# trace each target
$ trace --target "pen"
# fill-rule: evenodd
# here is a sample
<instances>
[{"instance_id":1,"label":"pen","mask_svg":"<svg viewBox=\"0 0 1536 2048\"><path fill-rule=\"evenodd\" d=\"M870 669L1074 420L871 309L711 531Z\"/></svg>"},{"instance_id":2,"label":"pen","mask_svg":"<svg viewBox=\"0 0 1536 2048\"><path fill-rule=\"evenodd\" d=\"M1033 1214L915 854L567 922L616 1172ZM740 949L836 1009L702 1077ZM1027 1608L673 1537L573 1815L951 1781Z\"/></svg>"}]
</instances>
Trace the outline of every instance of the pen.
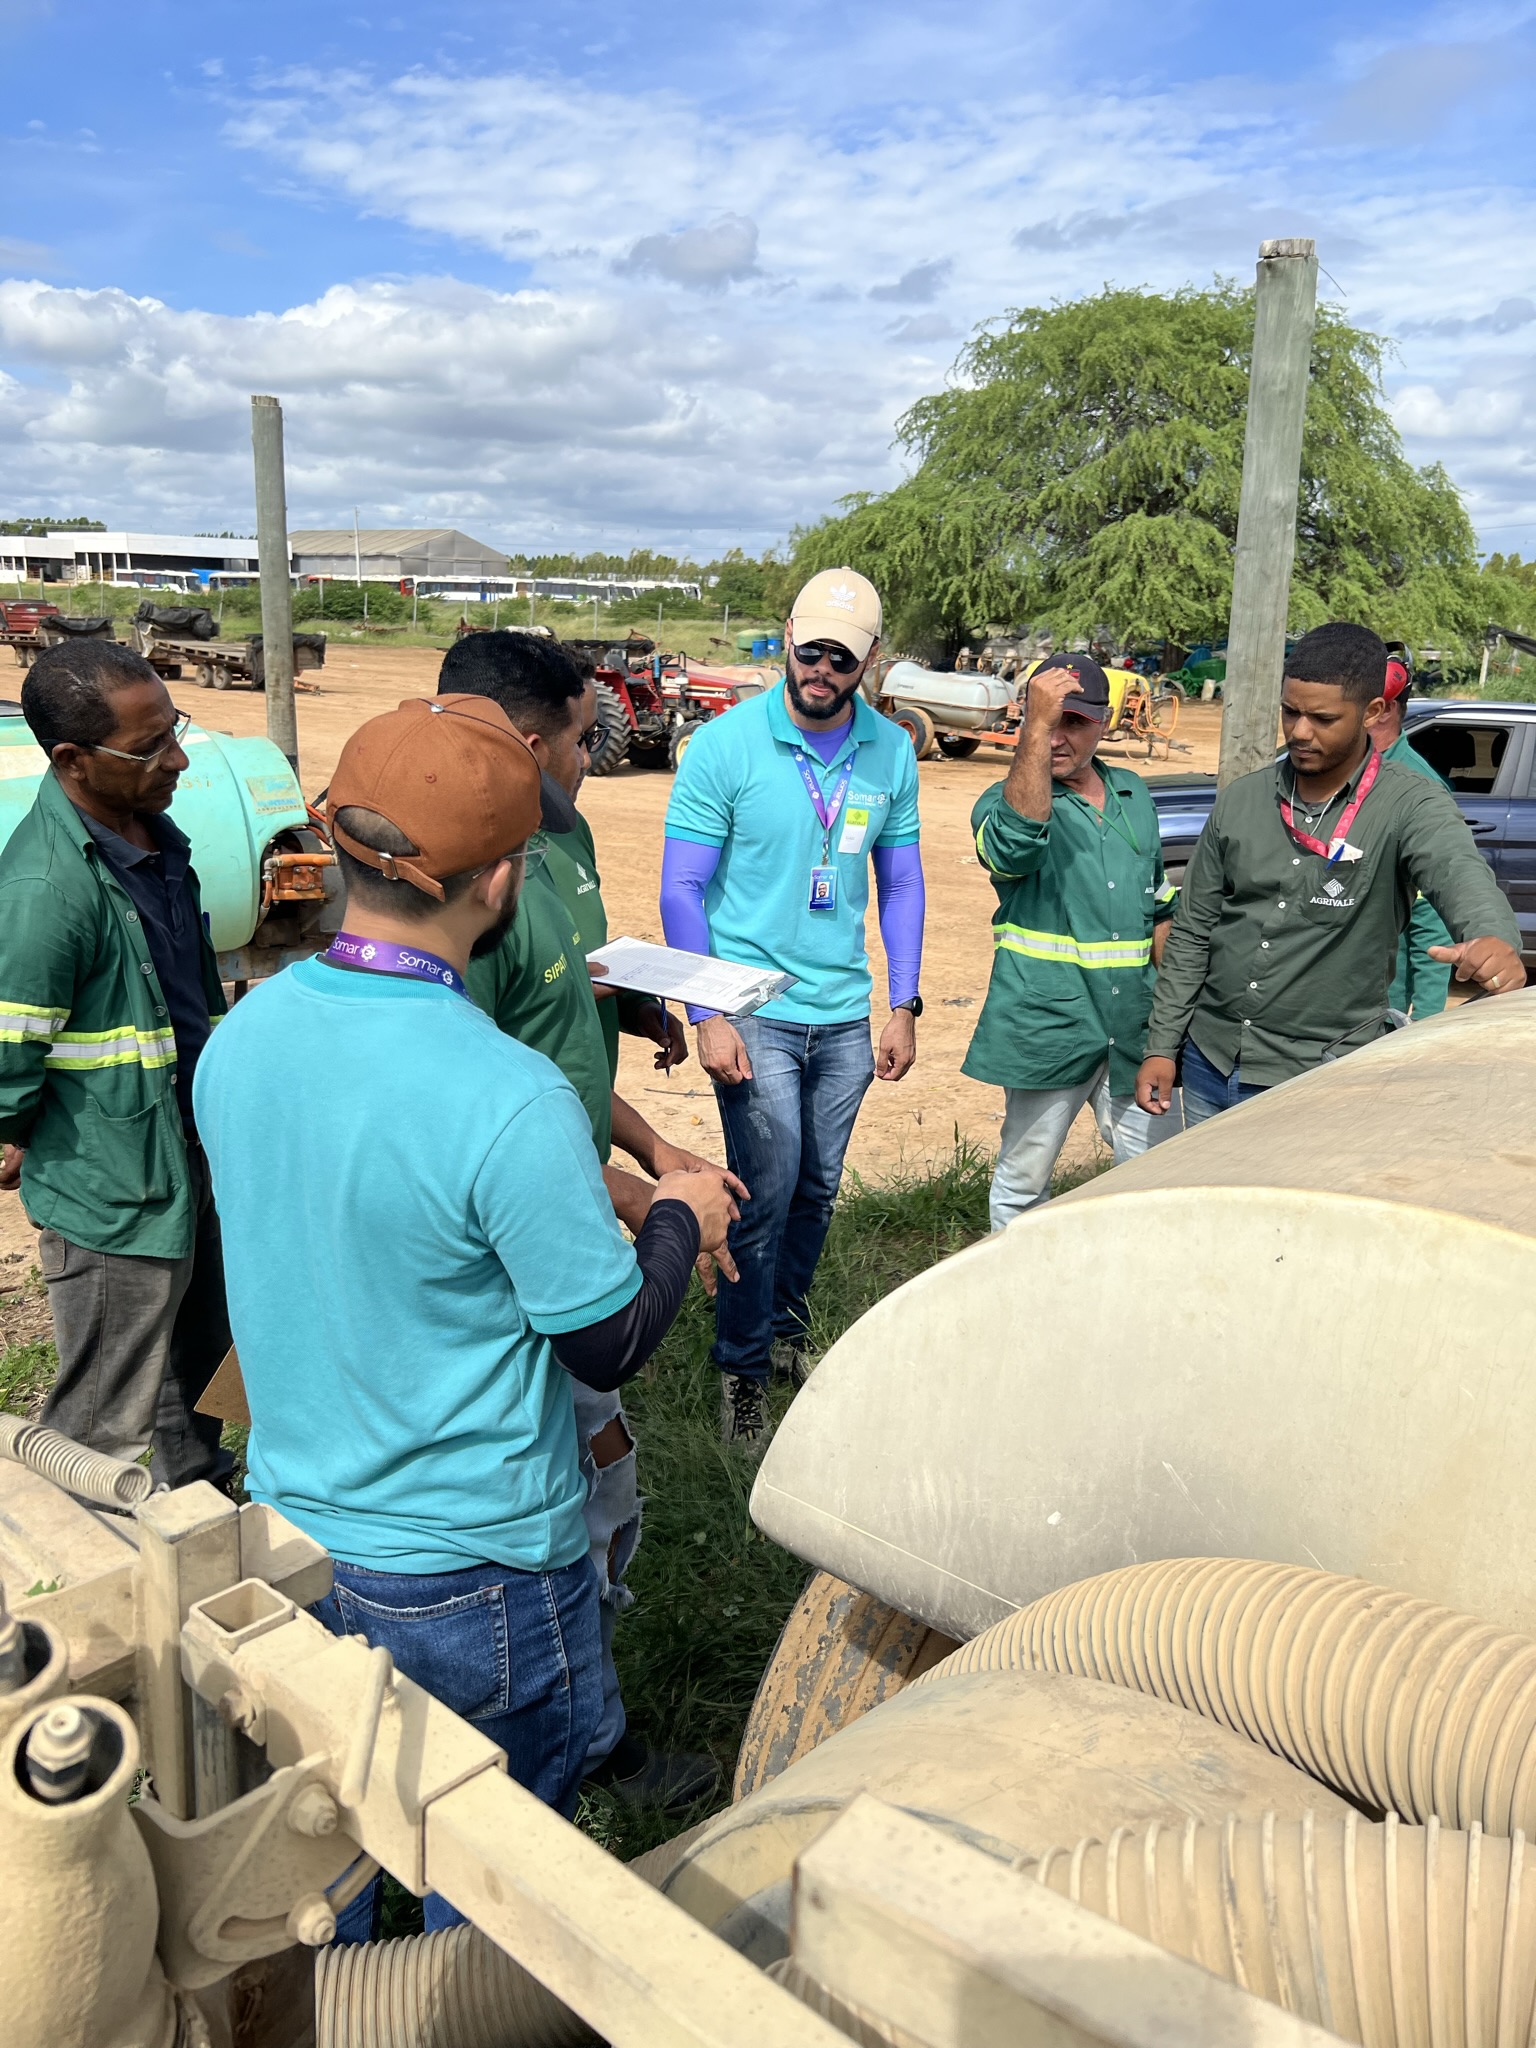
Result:
<instances>
[{"instance_id":1,"label":"pen","mask_svg":"<svg viewBox=\"0 0 1536 2048\"><path fill-rule=\"evenodd\" d=\"M664 1072L669 1082L673 1063L673 1059L670 1038L670 1024L667 1003L665 997L659 997L663 1026L665 1053Z\"/></svg>"}]
</instances>

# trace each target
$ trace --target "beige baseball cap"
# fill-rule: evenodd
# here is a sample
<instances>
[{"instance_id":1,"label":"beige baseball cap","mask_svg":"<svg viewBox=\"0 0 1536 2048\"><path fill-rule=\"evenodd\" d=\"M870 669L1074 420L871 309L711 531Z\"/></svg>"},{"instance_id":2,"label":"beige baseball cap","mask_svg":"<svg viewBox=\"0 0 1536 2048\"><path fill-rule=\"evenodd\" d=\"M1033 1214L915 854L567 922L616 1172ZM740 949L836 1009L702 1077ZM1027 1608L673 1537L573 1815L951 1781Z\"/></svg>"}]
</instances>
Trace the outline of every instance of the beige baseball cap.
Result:
<instances>
[{"instance_id":1,"label":"beige baseball cap","mask_svg":"<svg viewBox=\"0 0 1536 2048\"><path fill-rule=\"evenodd\" d=\"M794 639L802 646L826 639L839 643L863 661L882 634L882 607L880 597L871 581L843 566L818 573L803 586L790 610Z\"/></svg>"}]
</instances>

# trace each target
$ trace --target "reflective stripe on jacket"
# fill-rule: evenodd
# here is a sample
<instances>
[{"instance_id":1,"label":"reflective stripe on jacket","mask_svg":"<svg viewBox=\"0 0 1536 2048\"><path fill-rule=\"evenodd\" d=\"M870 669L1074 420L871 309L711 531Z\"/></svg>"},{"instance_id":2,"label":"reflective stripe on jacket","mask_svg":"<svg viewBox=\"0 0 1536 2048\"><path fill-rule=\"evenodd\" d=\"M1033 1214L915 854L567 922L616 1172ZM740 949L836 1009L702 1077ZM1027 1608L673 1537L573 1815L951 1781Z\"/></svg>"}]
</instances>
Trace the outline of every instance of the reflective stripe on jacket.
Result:
<instances>
[{"instance_id":1,"label":"reflective stripe on jacket","mask_svg":"<svg viewBox=\"0 0 1536 2048\"><path fill-rule=\"evenodd\" d=\"M177 1259L191 1251L194 1227L184 1133L175 1090L176 1050L169 1014L138 913L52 774L44 776L35 802L0 853L0 1139L25 1146L22 1199L31 1220L88 1249ZM225 1009L214 950L204 931L201 963L211 1019ZM202 922L195 872L187 875Z\"/></svg>"},{"instance_id":2,"label":"reflective stripe on jacket","mask_svg":"<svg viewBox=\"0 0 1536 2048\"><path fill-rule=\"evenodd\" d=\"M1156 812L1140 777L1098 761L1106 802L1102 812L1060 784L1053 784L1050 821L1027 819L1006 803L1001 782L984 794L971 814L978 854L999 897L993 921L994 955L988 995L962 1069L973 1078L1020 1089L1062 1088L1082 1083L1107 1061L1112 1093L1126 1094L1134 1085L1153 985L1151 956L1153 923L1171 914L1176 892L1164 877Z\"/></svg>"}]
</instances>

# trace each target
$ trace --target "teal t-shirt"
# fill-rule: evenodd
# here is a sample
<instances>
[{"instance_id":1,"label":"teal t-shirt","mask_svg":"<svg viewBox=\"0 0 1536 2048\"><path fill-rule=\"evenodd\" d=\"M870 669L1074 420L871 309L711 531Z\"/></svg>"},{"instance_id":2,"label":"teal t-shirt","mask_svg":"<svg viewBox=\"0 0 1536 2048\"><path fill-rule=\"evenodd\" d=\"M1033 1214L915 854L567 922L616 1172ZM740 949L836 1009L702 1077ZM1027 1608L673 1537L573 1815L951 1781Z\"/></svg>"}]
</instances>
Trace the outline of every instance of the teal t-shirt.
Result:
<instances>
[{"instance_id":1,"label":"teal t-shirt","mask_svg":"<svg viewBox=\"0 0 1536 2048\"><path fill-rule=\"evenodd\" d=\"M856 696L849 734L830 763L821 761L789 716L782 685L734 707L695 733L677 773L666 818L666 836L719 847L722 856L704 897L713 955L719 958L794 974L797 983L759 1013L765 1017L812 1024L851 1021L868 1017L872 986L864 934L869 895L869 861L874 847L913 843L919 838L917 763L904 731ZM838 871L835 909L809 908L811 871L822 862L823 832L795 757L798 749L810 765L826 803L834 796L850 753L856 753L851 781L831 833L828 864Z\"/></svg>"},{"instance_id":2,"label":"teal t-shirt","mask_svg":"<svg viewBox=\"0 0 1536 2048\"><path fill-rule=\"evenodd\" d=\"M307 959L252 989L215 1033L198 1066L194 1103L219 1205L231 1323L254 1420L247 1454L250 1488L343 1561L400 1573L443 1573L483 1561L532 1571L571 1564L588 1548L570 1383L547 1339L618 1311L638 1292L641 1274L603 1186L587 1117L571 1087L548 1060L505 1034L469 1000L437 984L344 971Z\"/></svg>"}]
</instances>

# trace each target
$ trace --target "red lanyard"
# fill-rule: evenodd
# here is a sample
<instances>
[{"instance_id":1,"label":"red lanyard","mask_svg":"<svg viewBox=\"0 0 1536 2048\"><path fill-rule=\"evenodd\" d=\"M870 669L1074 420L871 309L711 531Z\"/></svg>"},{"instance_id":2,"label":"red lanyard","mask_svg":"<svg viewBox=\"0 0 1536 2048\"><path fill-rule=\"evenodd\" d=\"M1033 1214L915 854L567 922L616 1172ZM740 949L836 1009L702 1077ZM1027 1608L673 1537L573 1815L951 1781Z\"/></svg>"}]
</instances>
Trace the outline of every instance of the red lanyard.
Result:
<instances>
[{"instance_id":1,"label":"red lanyard","mask_svg":"<svg viewBox=\"0 0 1536 2048\"><path fill-rule=\"evenodd\" d=\"M1297 827L1294 822L1290 799L1281 795L1279 807L1283 822L1295 841L1310 853L1332 859L1331 847L1336 846L1341 850L1347 842L1348 831L1376 780L1381 762L1381 755L1373 748L1360 779L1354 796L1338 820L1332 841L1327 844Z\"/></svg>"}]
</instances>

